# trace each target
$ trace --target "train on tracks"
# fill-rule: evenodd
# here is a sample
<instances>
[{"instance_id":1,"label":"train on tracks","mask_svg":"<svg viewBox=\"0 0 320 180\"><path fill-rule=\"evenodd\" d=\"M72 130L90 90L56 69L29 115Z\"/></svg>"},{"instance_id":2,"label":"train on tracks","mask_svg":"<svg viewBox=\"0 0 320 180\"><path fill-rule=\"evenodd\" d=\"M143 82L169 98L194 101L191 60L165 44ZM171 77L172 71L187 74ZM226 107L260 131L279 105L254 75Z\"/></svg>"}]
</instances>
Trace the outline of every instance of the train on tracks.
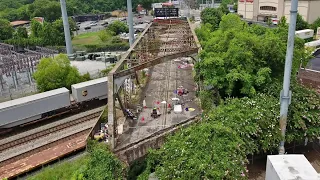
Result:
<instances>
[{"instance_id":1,"label":"train on tracks","mask_svg":"<svg viewBox=\"0 0 320 180\"><path fill-rule=\"evenodd\" d=\"M95 101L106 101L108 93L108 81L106 76L102 78L96 79L72 85L71 88L71 92L66 88L61 88L37 94L13 100L1 103L0 104L0 133L11 129L18 126L22 126L33 123L37 122L70 112L76 110L80 110L88 106L89 103L95 103Z\"/></svg>"}]
</instances>

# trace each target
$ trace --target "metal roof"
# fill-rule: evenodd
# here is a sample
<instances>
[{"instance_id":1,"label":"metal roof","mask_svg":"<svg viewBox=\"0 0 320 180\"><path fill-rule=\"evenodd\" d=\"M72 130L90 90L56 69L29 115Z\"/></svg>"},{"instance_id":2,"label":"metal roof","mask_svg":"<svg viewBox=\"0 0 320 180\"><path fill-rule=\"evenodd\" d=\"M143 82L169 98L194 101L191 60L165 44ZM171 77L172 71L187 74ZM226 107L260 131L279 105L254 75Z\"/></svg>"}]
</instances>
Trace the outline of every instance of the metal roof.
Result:
<instances>
[{"instance_id":1,"label":"metal roof","mask_svg":"<svg viewBox=\"0 0 320 180\"><path fill-rule=\"evenodd\" d=\"M65 88L61 88L57 89L41 93L16 99L9 101L5 101L7 102L0 103L0 111L6 108L8 108L24 104L30 102L35 101L41 99L43 99L47 97L54 96L60 94L62 94L68 92L69 94L69 90Z\"/></svg>"},{"instance_id":2,"label":"metal roof","mask_svg":"<svg viewBox=\"0 0 320 180\"><path fill-rule=\"evenodd\" d=\"M76 89L85 87L97 84L103 83L108 81L108 78L106 77L102 77L104 78L100 78L84 82L72 85L72 87Z\"/></svg>"}]
</instances>

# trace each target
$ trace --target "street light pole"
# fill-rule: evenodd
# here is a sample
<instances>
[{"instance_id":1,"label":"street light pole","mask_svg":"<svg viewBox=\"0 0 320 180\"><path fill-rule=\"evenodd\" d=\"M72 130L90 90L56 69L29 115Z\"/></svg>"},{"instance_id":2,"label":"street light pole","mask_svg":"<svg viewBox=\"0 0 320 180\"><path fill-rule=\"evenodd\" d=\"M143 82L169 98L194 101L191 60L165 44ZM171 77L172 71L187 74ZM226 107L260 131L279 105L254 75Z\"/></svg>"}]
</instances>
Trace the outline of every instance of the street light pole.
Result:
<instances>
[{"instance_id":1,"label":"street light pole","mask_svg":"<svg viewBox=\"0 0 320 180\"><path fill-rule=\"evenodd\" d=\"M283 89L280 94L280 124L282 139L279 146L279 154L283 154L285 153L285 149L284 145L285 141L285 135L286 131L287 119L288 107L291 102L291 98L290 83L292 64L294 46L295 32L297 15L298 1L299 0L292 0L291 3L290 20L288 36L287 49L286 55L285 68L283 84Z\"/></svg>"},{"instance_id":2,"label":"street light pole","mask_svg":"<svg viewBox=\"0 0 320 180\"><path fill-rule=\"evenodd\" d=\"M70 30L69 25L67 12L66 5L66 1L64 0L60 0L61 6L62 18L64 27L64 31L66 46L67 54L70 55L73 53L71 41Z\"/></svg>"},{"instance_id":3,"label":"street light pole","mask_svg":"<svg viewBox=\"0 0 320 180\"><path fill-rule=\"evenodd\" d=\"M131 0L127 0L127 5L128 17L129 33L129 40L130 46L133 44L134 40L134 36L133 21L132 6L132 2Z\"/></svg>"}]
</instances>

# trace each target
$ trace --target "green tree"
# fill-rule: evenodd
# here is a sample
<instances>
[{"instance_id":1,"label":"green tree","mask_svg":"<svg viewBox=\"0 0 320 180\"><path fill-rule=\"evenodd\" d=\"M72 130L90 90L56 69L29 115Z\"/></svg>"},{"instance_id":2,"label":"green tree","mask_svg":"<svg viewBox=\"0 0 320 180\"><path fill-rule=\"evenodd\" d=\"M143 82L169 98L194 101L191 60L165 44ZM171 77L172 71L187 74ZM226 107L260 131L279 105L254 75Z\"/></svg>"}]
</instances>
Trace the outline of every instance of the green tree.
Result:
<instances>
[{"instance_id":1,"label":"green tree","mask_svg":"<svg viewBox=\"0 0 320 180\"><path fill-rule=\"evenodd\" d=\"M28 38L28 33L26 28L24 27L18 27L16 31L16 37L19 38Z\"/></svg>"},{"instance_id":2,"label":"green tree","mask_svg":"<svg viewBox=\"0 0 320 180\"><path fill-rule=\"evenodd\" d=\"M121 180L124 178L125 172L125 167L123 163L119 160L116 157L108 148L108 146L104 144L100 144L94 141L89 141L88 143L88 147L89 157L90 157L85 169L83 169L75 174L77 180L83 179L87 179L112 180Z\"/></svg>"},{"instance_id":3,"label":"green tree","mask_svg":"<svg viewBox=\"0 0 320 180\"><path fill-rule=\"evenodd\" d=\"M315 34L317 32L317 28L320 27L320 17L318 18L311 24L311 28L315 31Z\"/></svg>"},{"instance_id":4,"label":"green tree","mask_svg":"<svg viewBox=\"0 0 320 180\"><path fill-rule=\"evenodd\" d=\"M263 94L259 94L253 98L227 99L225 104L221 105L209 113L198 123L190 127L181 130L168 138L164 145L158 150L153 150L148 154L146 171L141 175L141 179L154 170L159 179L247 179L246 174L247 155L262 152L270 152L276 150L281 139L278 120L279 110L278 98Z\"/></svg>"},{"instance_id":5,"label":"green tree","mask_svg":"<svg viewBox=\"0 0 320 180\"><path fill-rule=\"evenodd\" d=\"M247 25L241 25L240 18L232 14L228 14L222 18L219 30L212 32L208 32L208 27L202 27L196 31L199 37L203 50L200 54L201 61L195 66L205 85L212 86L218 90L222 98L229 96L234 96L238 97L247 96L254 96L257 92L266 87L273 78L282 78L286 51L287 33L287 29L281 27L270 30L256 25L248 27ZM294 59L293 64L294 70L291 72L295 72L298 70L301 60L305 61L309 60L302 41L297 38L295 42Z\"/></svg>"},{"instance_id":6,"label":"green tree","mask_svg":"<svg viewBox=\"0 0 320 180\"><path fill-rule=\"evenodd\" d=\"M219 25L219 29L221 29L223 31L234 29L238 30L246 28L247 24L245 22L241 21L241 20L238 15L234 14L228 14L223 16Z\"/></svg>"},{"instance_id":7,"label":"green tree","mask_svg":"<svg viewBox=\"0 0 320 180\"><path fill-rule=\"evenodd\" d=\"M305 21L302 16L298 13L297 16L296 26L296 30L303 30L309 28L309 26L308 22Z\"/></svg>"},{"instance_id":8,"label":"green tree","mask_svg":"<svg viewBox=\"0 0 320 180\"><path fill-rule=\"evenodd\" d=\"M10 22L4 19L0 19L0 40L5 40L9 39L13 37L14 30L12 26L11 27Z\"/></svg>"},{"instance_id":9,"label":"green tree","mask_svg":"<svg viewBox=\"0 0 320 180\"><path fill-rule=\"evenodd\" d=\"M55 21L61 17L61 9L60 4L58 1L42 0L36 0L31 4L29 5L28 10L28 14L30 14L30 18L37 17L44 17L45 20L49 22Z\"/></svg>"},{"instance_id":10,"label":"green tree","mask_svg":"<svg viewBox=\"0 0 320 180\"><path fill-rule=\"evenodd\" d=\"M99 39L103 42L108 42L106 41L111 40L112 37L115 33L113 31L107 30L103 30L99 32L98 35Z\"/></svg>"},{"instance_id":11,"label":"green tree","mask_svg":"<svg viewBox=\"0 0 320 180\"><path fill-rule=\"evenodd\" d=\"M31 37L37 38L41 38L41 37L43 34L43 27L41 23L35 20L32 20L31 23Z\"/></svg>"},{"instance_id":12,"label":"green tree","mask_svg":"<svg viewBox=\"0 0 320 180\"><path fill-rule=\"evenodd\" d=\"M222 2L219 7L218 9L222 11L224 14L228 14L230 12L227 6L227 3Z\"/></svg>"},{"instance_id":13,"label":"green tree","mask_svg":"<svg viewBox=\"0 0 320 180\"><path fill-rule=\"evenodd\" d=\"M109 25L107 29L110 31L114 32L117 35L121 33L128 33L129 31L128 27L125 23L118 21L114 21L113 23Z\"/></svg>"},{"instance_id":14,"label":"green tree","mask_svg":"<svg viewBox=\"0 0 320 180\"><path fill-rule=\"evenodd\" d=\"M63 87L70 89L72 84L75 84L81 82L82 80L81 76L76 67L72 67L69 60L67 56L61 54L53 58L45 58L41 59L41 60L37 67L37 71L33 75L37 83L38 90L42 92Z\"/></svg>"},{"instance_id":15,"label":"green tree","mask_svg":"<svg viewBox=\"0 0 320 180\"><path fill-rule=\"evenodd\" d=\"M219 25L220 22L223 15L223 12L221 10L213 8L207 8L202 11L201 12L201 20L203 24L204 24L208 23L212 25L212 30L214 30L218 29Z\"/></svg>"}]
</instances>

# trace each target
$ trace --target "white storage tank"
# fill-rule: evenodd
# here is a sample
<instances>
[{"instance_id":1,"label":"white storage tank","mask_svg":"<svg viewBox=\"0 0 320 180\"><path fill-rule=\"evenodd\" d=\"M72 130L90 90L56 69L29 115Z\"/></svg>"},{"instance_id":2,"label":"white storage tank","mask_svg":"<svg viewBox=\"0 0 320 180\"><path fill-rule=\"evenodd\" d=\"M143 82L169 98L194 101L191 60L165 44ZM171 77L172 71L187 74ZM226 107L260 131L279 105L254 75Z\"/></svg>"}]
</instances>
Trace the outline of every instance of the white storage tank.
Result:
<instances>
[{"instance_id":1,"label":"white storage tank","mask_svg":"<svg viewBox=\"0 0 320 180\"><path fill-rule=\"evenodd\" d=\"M53 90L25 97L9 101L0 103L0 128L8 128L23 124L40 118L42 114L56 110L61 108L70 106L70 94L68 89L63 88Z\"/></svg>"},{"instance_id":2,"label":"white storage tank","mask_svg":"<svg viewBox=\"0 0 320 180\"><path fill-rule=\"evenodd\" d=\"M78 102L81 102L97 98L98 99L103 99L107 98L108 92L108 81L107 77L103 77L103 78L96 79L89 81L84 82L72 85L71 87L72 91L72 95L74 99Z\"/></svg>"},{"instance_id":3,"label":"white storage tank","mask_svg":"<svg viewBox=\"0 0 320 180\"><path fill-rule=\"evenodd\" d=\"M303 29L305 30L300 30L295 32L295 35L300 38L303 39L313 38L314 34L314 30L312 29Z\"/></svg>"}]
</instances>

